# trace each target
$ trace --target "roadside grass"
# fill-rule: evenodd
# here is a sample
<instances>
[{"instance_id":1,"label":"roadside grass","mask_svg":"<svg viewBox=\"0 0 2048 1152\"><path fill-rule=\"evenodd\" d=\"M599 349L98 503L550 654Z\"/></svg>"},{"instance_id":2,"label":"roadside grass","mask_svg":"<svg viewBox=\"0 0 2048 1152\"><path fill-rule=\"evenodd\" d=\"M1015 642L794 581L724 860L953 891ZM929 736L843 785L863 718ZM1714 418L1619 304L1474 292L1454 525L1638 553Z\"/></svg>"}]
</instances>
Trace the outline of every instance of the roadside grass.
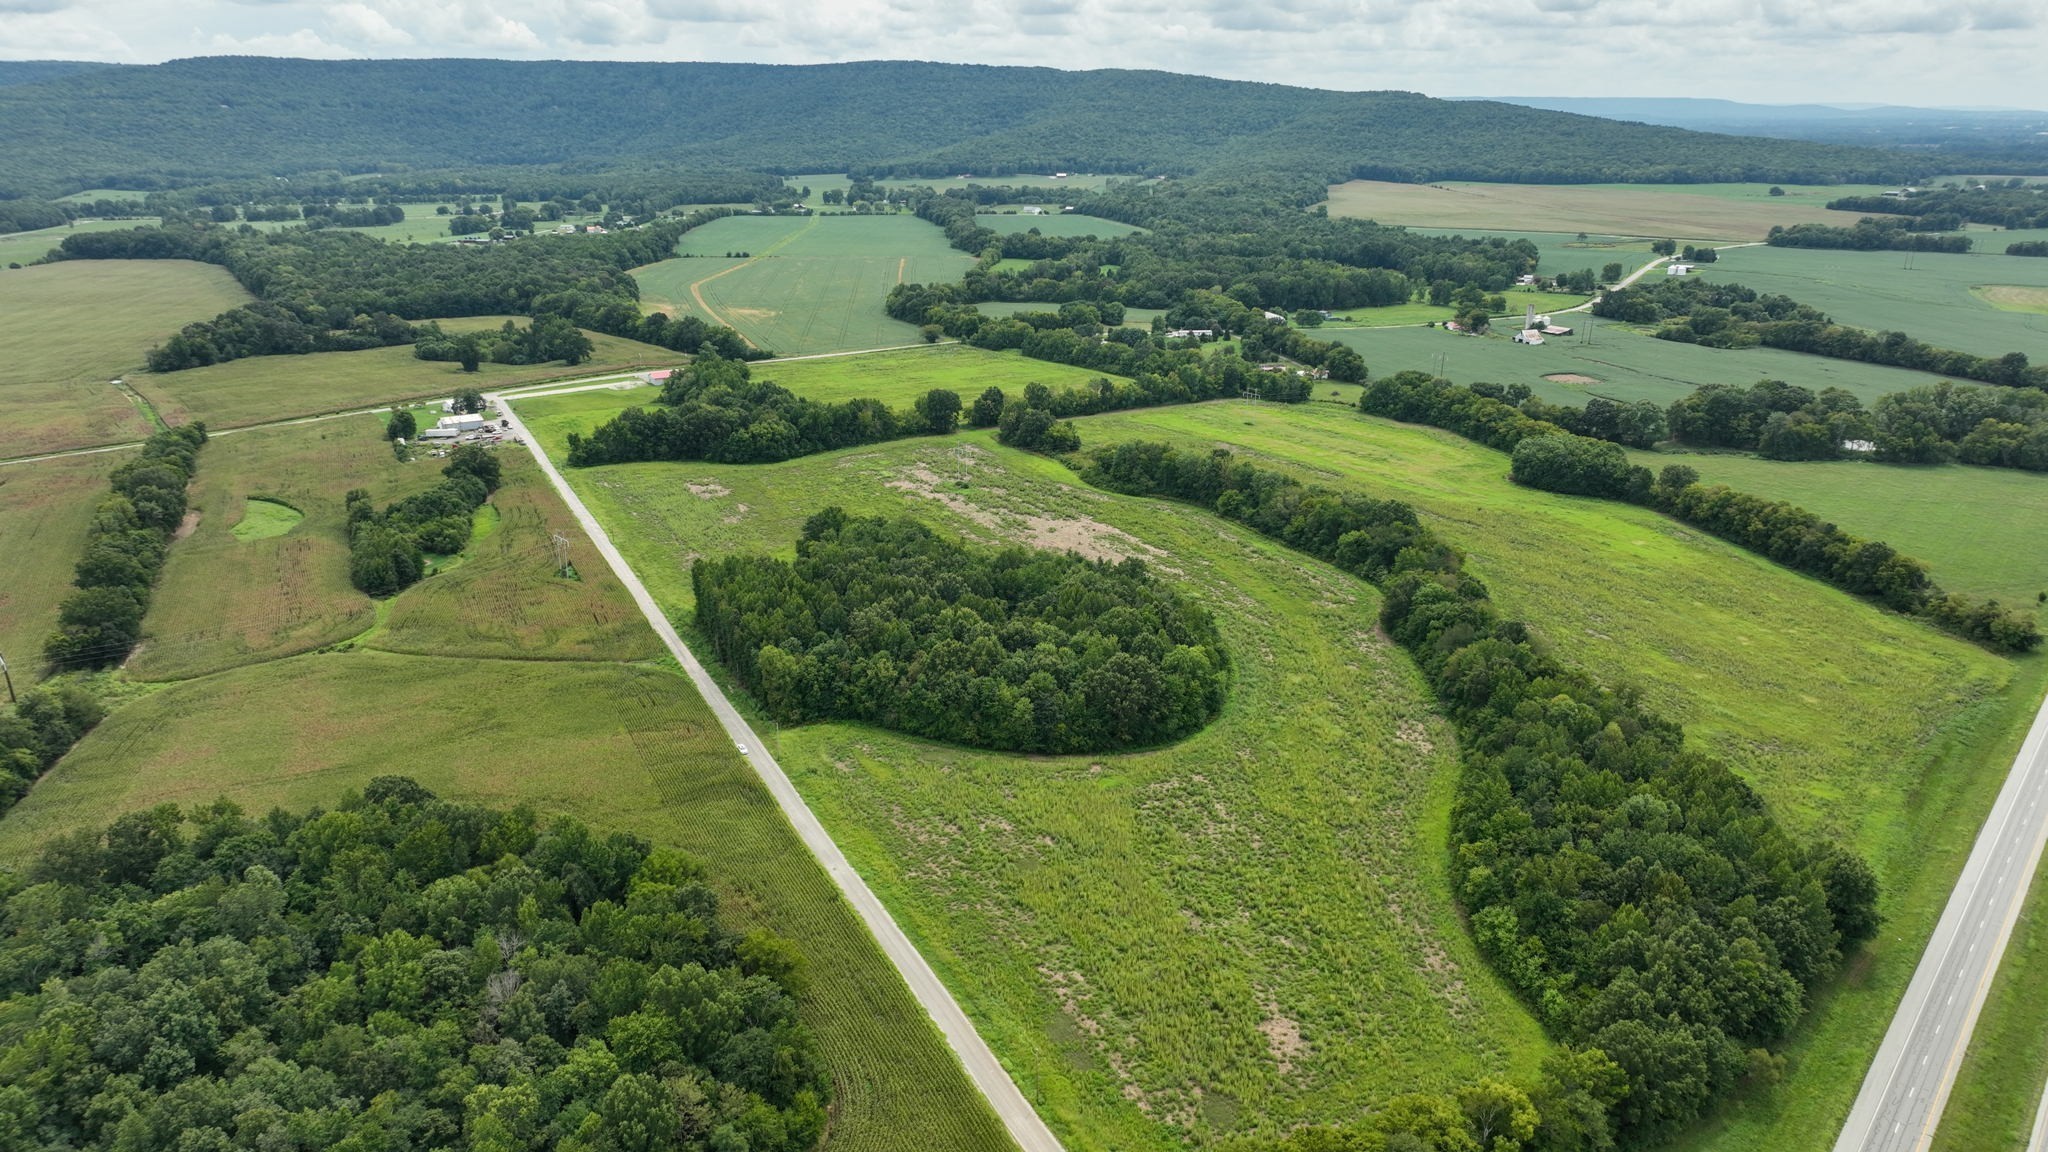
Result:
<instances>
[{"instance_id":1,"label":"roadside grass","mask_svg":"<svg viewBox=\"0 0 2048 1152\"><path fill-rule=\"evenodd\" d=\"M897 282L954 281L972 265L972 258L951 248L937 227L911 216L736 216L715 220L682 236L677 257L633 270L645 308L731 325L754 344L785 355L854 350L910 343L919 339L916 327L889 318L883 311L884 296ZM726 252L747 252L749 257L728 259Z\"/></svg>"},{"instance_id":2,"label":"roadside grass","mask_svg":"<svg viewBox=\"0 0 2048 1152\"><path fill-rule=\"evenodd\" d=\"M1317 482L1411 501L1440 533L1464 550L1507 614L1528 620L1566 657L1614 683L1639 683L1652 705L1686 724L1690 739L1724 757L1746 776L1797 835L1838 841L1866 855L1880 878L1885 930L1818 999L1790 1048L1787 1079L1773 1092L1733 1100L1674 1147L1700 1152L1827 1149L1847 1110L2048 681L2048 656L2008 660L1880 610L1640 508L1521 489L1506 481L1507 457L1439 430L1400 426L1321 404L1295 409L1228 403L1107 415L1082 421L1084 444L1143 438L1236 445Z\"/></svg>"},{"instance_id":3,"label":"roadside grass","mask_svg":"<svg viewBox=\"0 0 2048 1152\"><path fill-rule=\"evenodd\" d=\"M59 247L66 236L79 233L129 230L161 223L159 217L139 217L130 219L102 220L98 219L80 220L69 225L0 235L0 278L15 270L7 268L11 264L28 264L45 256L53 249Z\"/></svg>"},{"instance_id":4,"label":"roadside grass","mask_svg":"<svg viewBox=\"0 0 2048 1152\"><path fill-rule=\"evenodd\" d=\"M1782 294L1825 311L1838 322L1868 329L1904 331L1930 344L1991 356L2021 350L2037 361L2048 356L2048 321L2038 313L2048 310L2048 259L1987 254L1915 253L1905 253L1820 250L1759 246L1725 250L1714 264L1699 266L1698 275L1741 284L1759 292ZM1996 253L2003 245L1985 245ZM2015 306L2001 309L2001 299Z\"/></svg>"},{"instance_id":5,"label":"roadside grass","mask_svg":"<svg viewBox=\"0 0 2048 1152\"><path fill-rule=\"evenodd\" d=\"M0 581L0 649L19 688L42 677L42 643L56 627L58 604L72 589L73 569L85 549L88 524L101 497L107 492L107 473L131 457L128 452L111 452L0 466L0 558L4 558L5 579Z\"/></svg>"},{"instance_id":6,"label":"roadside grass","mask_svg":"<svg viewBox=\"0 0 2048 1152\"><path fill-rule=\"evenodd\" d=\"M1731 195L1728 185L1523 185L1448 181L1424 185L1355 180L1331 187L1327 203L1329 215L1369 218L1381 223L1483 231L1498 230L1589 232L1666 238L1701 237L1723 240L1762 240L1771 226L1812 223L1852 226L1862 214L1825 209L1825 200L1858 192L1858 187L1835 186L1823 196L1802 195L1768 198L1768 185L1754 185L1761 197Z\"/></svg>"},{"instance_id":7,"label":"roadside grass","mask_svg":"<svg viewBox=\"0 0 2048 1152\"><path fill-rule=\"evenodd\" d=\"M588 362L572 367L559 362L524 366L483 364L476 373L464 373L456 363L416 360L411 346L293 356L254 357L166 374L142 373L129 381L174 424L198 418L216 430L395 402L447 396L467 386L487 390L550 380L596 377L633 368L673 365L686 357L653 345L588 332L596 349ZM508 317L494 316L441 321L449 332L498 327Z\"/></svg>"},{"instance_id":8,"label":"roadside grass","mask_svg":"<svg viewBox=\"0 0 2048 1152\"><path fill-rule=\"evenodd\" d=\"M2048 1081L2048 998L2039 994L2048 977L2048 855L2034 876L2020 917L2009 940L1932 1143L1930 1152L2027 1152L2037 1111Z\"/></svg>"},{"instance_id":9,"label":"roadside grass","mask_svg":"<svg viewBox=\"0 0 2048 1152\"><path fill-rule=\"evenodd\" d=\"M1447 1087L1476 1074L1527 1074L1546 1048L1538 1027L1479 961L1449 900L1443 847L1455 768L1452 741L1411 666L1376 631L1377 594L1369 587L1194 509L1095 493L1052 462L999 447L981 432L897 442L764 467L648 463L571 471L570 478L671 617L688 630L693 605L687 567L696 556L760 550L789 555L804 518L830 502L857 513L912 514L962 536L1144 558L1215 610L1235 662L1233 694L1221 717L1204 732L1172 747L1119 756L1007 756L918 741L875 728L833 723L783 729L755 720L804 795L932 963L1069 1149L1166 1149L1350 1117L1403 1091ZM563 396L519 403L530 428L558 453Z\"/></svg>"},{"instance_id":10,"label":"roadside grass","mask_svg":"<svg viewBox=\"0 0 2048 1152\"><path fill-rule=\"evenodd\" d=\"M0 455L15 456L146 437L153 430L134 402L108 380L125 376L132 384L147 352L187 323L208 318L251 299L222 268L190 261L72 261L0 273Z\"/></svg>"},{"instance_id":11,"label":"roadside grass","mask_svg":"<svg viewBox=\"0 0 2048 1152\"><path fill-rule=\"evenodd\" d=\"M1558 321L1577 330L1574 336L1549 339L1542 347L1513 343L1510 323L1479 337L1419 327L1364 329L1330 328L1327 337L1357 349L1375 377L1411 369L1446 375L1460 382L1524 383L1546 400L1582 405L1589 394L1627 401L1648 399L1665 406L1707 382L1746 386L1769 377L1817 390L1832 386L1845 388L1869 404L1881 395L1938 382L1934 375L1770 348L1723 350L1662 340L1624 326L1574 313ZM1552 375L1581 375L1596 384L1565 384L1544 379Z\"/></svg>"},{"instance_id":12,"label":"roadside grass","mask_svg":"<svg viewBox=\"0 0 2048 1152\"><path fill-rule=\"evenodd\" d=\"M1704 481L1799 504L1856 535L1882 540L1930 565L1937 580L1951 590L1998 599L2009 607L2035 607L2039 592L2048 591L2048 551L2039 543L2048 536L2048 475L2008 469L1964 466L1908 467L1862 461L1784 462L1731 453L1636 452L1633 461L1656 470L1676 462L1696 469Z\"/></svg>"},{"instance_id":13,"label":"roadside grass","mask_svg":"<svg viewBox=\"0 0 2048 1152\"><path fill-rule=\"evenodd\" d=\"M1031 215L1020 212L1006 213L1001 211L977 214L975 223L1000 233L1023 233L1035 230L1042 235L1056 237L1093 236L1106 239L1146 231L1136 226L1113 220L1081 214L1059 212L1055 208L1043 214Z\"/></svg>"},{"instance_id":14,"label":"roadside grass","mask_svg":"<svg viewBox=\"0 0 2048 1152\"><path fill-rule=\"evenodd\" d=\"M743 930L761 926L793 940L807 957L811 988L799 999L804 1018L817 1031L836 1092L831 1147L836 1152L916 1152L936 1148L999 1152L1013 1147L932 1026L685 679L668 669L612 663L434 658L362 650L295 657L164 687L116 710L0 821L0 857L18 867L40 842L78 827L102 827L120 813L159 803L203 804L224 793L256 815L274 806L329 805L378 774L408 774L443 795L497 805L527 804L682 849L706 860L727 914Z\"/></svg>"}]
</instances>

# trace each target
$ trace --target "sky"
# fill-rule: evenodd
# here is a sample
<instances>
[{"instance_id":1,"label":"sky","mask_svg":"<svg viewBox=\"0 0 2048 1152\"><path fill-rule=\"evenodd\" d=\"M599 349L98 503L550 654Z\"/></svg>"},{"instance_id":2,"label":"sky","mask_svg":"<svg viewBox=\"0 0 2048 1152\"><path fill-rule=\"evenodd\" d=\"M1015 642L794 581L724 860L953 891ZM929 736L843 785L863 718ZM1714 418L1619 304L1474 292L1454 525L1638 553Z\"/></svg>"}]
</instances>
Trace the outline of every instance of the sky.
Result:
<instances>
[{"instance_id":1,"label":"sky","mask_svg":"<svg viewBox=\"0 0 2048 1152\"><path fill-rule=\"evenodd\" d=\"M1155 69L1348 90L1396 88L1443 96L1709 96L1757 102L1866 102L1943 106L2048 104L2040 62L2048 57L2048 4L2032 0L1320 0L381 0L0 0L0 59L97 59L137 64L198 55L240 54L329 58L456 56L803 63L879 59Z\"/></svg>"}]
</instances>

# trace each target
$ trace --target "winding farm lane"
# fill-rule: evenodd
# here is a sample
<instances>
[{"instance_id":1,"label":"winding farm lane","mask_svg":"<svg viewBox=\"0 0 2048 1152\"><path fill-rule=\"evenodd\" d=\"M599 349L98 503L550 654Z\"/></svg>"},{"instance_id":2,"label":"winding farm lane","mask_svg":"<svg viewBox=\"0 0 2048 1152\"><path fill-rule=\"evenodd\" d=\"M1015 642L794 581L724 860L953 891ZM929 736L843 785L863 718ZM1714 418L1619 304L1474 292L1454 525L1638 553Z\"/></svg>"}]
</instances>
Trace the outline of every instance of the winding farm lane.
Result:
<instances>
[{"instance_id":1,"label":"winding farm lane","mask_svg":"<svg viewBox=\"0 0 2048 1152\"><path fill-rule=\"evenodd\" d=\"M1986 821L1899 1006L1834 1147L1834 1152L1923 1152L1931 1142L1979 1014L2048 838L2048 702L2044 702Z\"/></svg>"},{"instance_id":2,"label":"winding farm lane","mask_svg":"<svg viewBox=\"0 0 2048 1152\"><path fill-rule=\"evenodd\" d=\"M568 484L508 402L516 398L493 394L489 398L528 448L556 490L672 654L677 659L816 860L832 878L911 991L941 1031L1022 1152L1061 1152L1061 1147L935 973L833 841L764 744L695 657L593 515Z\"/></svg>"}]
</instances>

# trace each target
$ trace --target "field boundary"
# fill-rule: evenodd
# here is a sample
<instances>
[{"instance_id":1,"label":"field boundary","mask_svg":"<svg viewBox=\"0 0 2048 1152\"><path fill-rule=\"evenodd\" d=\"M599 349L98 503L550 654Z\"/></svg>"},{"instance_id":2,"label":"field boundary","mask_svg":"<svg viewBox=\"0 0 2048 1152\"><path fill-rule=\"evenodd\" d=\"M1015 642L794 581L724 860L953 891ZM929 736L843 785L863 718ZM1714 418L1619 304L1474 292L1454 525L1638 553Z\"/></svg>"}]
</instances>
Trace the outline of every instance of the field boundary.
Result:
<instances>
[{"instance_id":1,"label":"field boundary","mask_svg":"<svg viewBox=\"0 0 2048 1152\"><path fill-rule=\"evenodd\" d=\"M830 836L758 736L691 651L631 567L502 394L488 396L513 427L560 496L706 702L814 857L844 895L920 1005L925 1009L1022 1152L1063 1152L1063 1147L1036 1112L938 976Z\"/></svg>"},{"instance_id":2,"label":"field boundary","mask_svg":"<svg viewBox=\"0 0 2048 1152\"><path fill-rule=\"evenodd\" d=\"M820 216L813 215L808 217L804 225L766 247L759 255L755 255L690 284L689 292L699 307L716 321L730 328L751 346L761 347L721 313L712 307L700 291L704 285L769 257L815 228ZM899 267L899 283L902 271Z\"/></svg>"}]
</instances>

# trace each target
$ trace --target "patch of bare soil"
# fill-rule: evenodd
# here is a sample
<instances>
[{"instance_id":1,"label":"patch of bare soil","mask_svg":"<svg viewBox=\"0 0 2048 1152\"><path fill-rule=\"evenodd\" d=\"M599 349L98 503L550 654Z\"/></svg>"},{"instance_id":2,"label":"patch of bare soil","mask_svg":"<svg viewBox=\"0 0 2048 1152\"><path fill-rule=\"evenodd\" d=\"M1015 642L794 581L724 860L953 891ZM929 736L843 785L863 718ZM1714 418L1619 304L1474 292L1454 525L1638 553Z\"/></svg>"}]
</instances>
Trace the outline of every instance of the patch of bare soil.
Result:
<instances>
[{"instance_id":1,"label":"patch of bare soil","mask_svg":"<svg viewBox=\"0 0 2048 1152\"><path fill-rule=\"evenodd\" d=\"M1556 373L1544 375L1543 379L1557 383L1575 385L1595 385L1603 382L1597 378L1575 373Z\"/></svg>"},{"instance_id":2,"label":"patch of bare soil","mask_svg":"<svg viewBox=\"0 0 2048 1152\"><path fill-rule=\"evenodd\" d=\"M194 509L187 512L172 538L173 542L184 540L194 532L201 521L202 515L201 511Z\"/></svg>"},{"instance_id":3,"label":"patch of bare soil","mask_svg":"<svg viewBox=\"0 0 2048 1152\"><path fill-rule=\"evenodd\" d=\"M1291 1073L1297 1059L1306 1053L1307 1046L1301 1035L1298 1023L1280 1012L1276 1004L1269 1002L1262 1006L1263 1018L1257 1028L1265 1039L1278 1071L1283 1076Z\"/></svg>"},{"instance_id":4,"label":"patch of bare soil","mask_svg":"<svg viewBox=\"0 0 2048 1152\"><path fill-rule=\"evenodd\" d=\"M685 487L693 495L702 500L710 500L730 495L730 490L715 480L707 478L703 480L686 482Z\"/></svg>"}]
</instances>

